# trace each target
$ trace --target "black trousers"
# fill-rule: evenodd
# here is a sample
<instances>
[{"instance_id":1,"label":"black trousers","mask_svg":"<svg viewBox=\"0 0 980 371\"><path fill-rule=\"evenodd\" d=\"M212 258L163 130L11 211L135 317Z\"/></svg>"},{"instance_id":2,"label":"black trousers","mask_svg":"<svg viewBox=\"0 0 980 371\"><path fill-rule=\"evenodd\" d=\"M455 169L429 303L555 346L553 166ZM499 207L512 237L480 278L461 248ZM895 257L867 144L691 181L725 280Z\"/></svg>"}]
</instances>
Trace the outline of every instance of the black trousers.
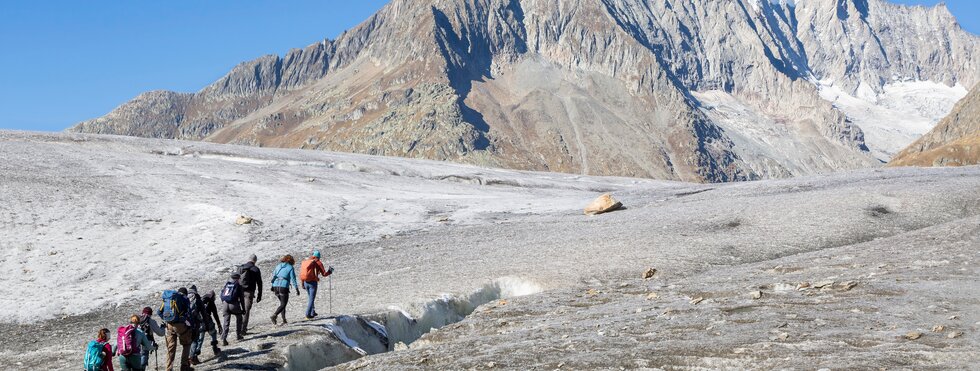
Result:
<instances>
[{"instance_id":1,"label":"black trousers","mask_svg":"<svg viewBox=\"0 0 980 371\"><path fill-rule=\"evenodd\" d=\"M286 307L288 303L289 297L289 292L288 287L274 287L273 290L275 294L279 301L279 305L272 317L275 317L281 314L283 321L287 320L286 319Z\"/></svg>"}]
</instances>

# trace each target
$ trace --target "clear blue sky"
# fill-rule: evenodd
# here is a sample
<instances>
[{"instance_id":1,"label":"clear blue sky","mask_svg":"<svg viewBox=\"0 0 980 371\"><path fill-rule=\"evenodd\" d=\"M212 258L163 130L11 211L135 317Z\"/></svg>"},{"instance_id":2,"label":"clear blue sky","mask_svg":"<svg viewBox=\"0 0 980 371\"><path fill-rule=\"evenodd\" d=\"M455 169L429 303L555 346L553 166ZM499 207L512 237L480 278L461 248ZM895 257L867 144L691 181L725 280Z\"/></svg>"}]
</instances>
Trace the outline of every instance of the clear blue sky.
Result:
<instances>
[{"instance_id":1,"label":"clear blue sky","mask_svg":"<svg viewBox=\"0 0 980 371\"><path fill-rule=\"evenodd\" d=\"M144 1L11 0L0 2L0 92L0 128L28 130L58 131L80 121L100 116L144 91L162 89L186 92L196 91L222 76L236 64L267 54L283 54L290 49L334 37L364 20L383 6L388 0L284 0L272 1L190 0ZM965 28L980 34L980 0L946 0L947 4ZM900 3L933 5L939 1L899 0Z\"/></svg>"}]
</instances>

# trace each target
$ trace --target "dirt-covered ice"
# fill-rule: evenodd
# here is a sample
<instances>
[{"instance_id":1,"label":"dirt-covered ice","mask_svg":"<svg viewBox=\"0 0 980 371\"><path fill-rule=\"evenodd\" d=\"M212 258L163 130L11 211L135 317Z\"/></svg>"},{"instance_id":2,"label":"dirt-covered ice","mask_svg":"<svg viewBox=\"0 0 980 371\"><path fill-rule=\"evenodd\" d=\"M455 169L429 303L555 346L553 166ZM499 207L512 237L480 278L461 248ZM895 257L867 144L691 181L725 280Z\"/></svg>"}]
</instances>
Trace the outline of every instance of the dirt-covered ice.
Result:
<instances>
[{"instance_id":1,"label":"dirt-covered ice","mask_svg":"<svg viewBox=\"0 0 980 371\"><path fill-rule=\"evenodd\" d=\"M427 161L113 137L0 132L0 279L0 316L3 320L0 361L30 369L67 368L80 363L82 345L98 328L118 326L124 315L150 303L159 290L192 283L216 289L229 267L255 252L268 275L276 255L302 255L317 246L337 270L333 283L333 313L363 316L307 322L274 329L267 320L276 305L271 294L257 307L255 335L198 369L319 367L362 356L326 330L335 325L363 347L398 351L364 357L341 367L454 369L496 367L508 368L683 367L724 368L916 367L961 368L977 363L980 257L980 168L934 169L877 169L827 176L722 185L708 185L497 170ZM379 345L368 323L372 320L405 337L426 321L456 322L430 333L405 348L393 342ZM627 209L595 217L582 216L581 207L603 192L612 192ZM298 319L305 298L292 298L288 317ZM652 280L642 280L639 275L650 266L659 270ZM251 225L236 225L240 214L256 219ZM910 331L924 334L917 341L904 338ZM318 306L324 314L328 299L321 294Z\"/></svg>"}]
</instances>

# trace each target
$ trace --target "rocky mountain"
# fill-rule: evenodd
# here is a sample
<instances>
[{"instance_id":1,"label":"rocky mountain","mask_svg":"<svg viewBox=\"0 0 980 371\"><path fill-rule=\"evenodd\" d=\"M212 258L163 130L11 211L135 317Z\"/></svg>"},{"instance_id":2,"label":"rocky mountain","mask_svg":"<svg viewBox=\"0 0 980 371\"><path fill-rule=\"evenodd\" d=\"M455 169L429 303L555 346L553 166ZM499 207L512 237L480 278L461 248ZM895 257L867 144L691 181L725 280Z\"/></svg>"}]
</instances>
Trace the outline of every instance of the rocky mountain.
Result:
<instances>
[{"instance_id":1,"label":"rocky mountain","mask_svg":"<svg viewBox=\"0 0 980 371\"><path fill-rule=\"evenodd\" d=\"M961 97L955 90L939 101L925 99L937 89L953 89L980 81L978 38L962 30L945 7L904 7L881 0L823 0L817 1L715 0L394 0L365 22L338 37L280 56L268 56L236 66L228 75L194 94L151 92L139 96L105 116L75 125L70 131L198 140L264 146L304 148L447 160L502 167L602 175L623 175L694 181L731 181L809 174L876 165L923 133ZM918 117L899 131L875 115L860 116L864 103L902 117ZM902 86L929 83L924 93ZM903 113L911 106L921 117Z\"/></svg>"},{"instance_id":2,"label":"rocky mountain","mask_svg":"<svg viewBox=\"0 0 980 371\"><path fill-rule=\"evenodd\" d=\"M973 89L969 95L958 103L951 114L944 119L931 131L897 155L889 165L894 166L959 166L980 164L980 84Z\"/></svg>"}]
</instances>

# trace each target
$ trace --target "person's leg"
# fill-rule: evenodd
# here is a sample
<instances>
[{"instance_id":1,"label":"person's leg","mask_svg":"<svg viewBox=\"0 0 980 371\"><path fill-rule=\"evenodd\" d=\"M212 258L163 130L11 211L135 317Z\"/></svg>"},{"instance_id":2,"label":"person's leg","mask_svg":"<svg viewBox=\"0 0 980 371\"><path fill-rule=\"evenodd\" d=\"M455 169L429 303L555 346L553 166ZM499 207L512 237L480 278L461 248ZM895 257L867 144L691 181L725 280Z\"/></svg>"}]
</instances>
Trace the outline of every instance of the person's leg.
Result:
<instances>
[{"instance_id":1,"label":"person's leg","mask_svg":"<svg viewBox=\"0 0 980 371\"><path fill-rule=\"evenodd\" d=\"M193 333L192 329L180 323L177 327L182 331L179 334L179 341L182 347L181 360L181 368L186 369L190 368L190 357L191 359L190 349L192 341Z\"/></svg>"},{"instance_id":2,"label":"person's leg","mask_svg":"<svg viewBox=\"0 0 980 371\"><path fill-rule=\"evenodd\" d=\"M125 356L120 355L116 357L118 361L119 366L119 370L124 371L130 371L130 367L128 365L127 360Z\"/></svg>"},{"instance_id":3,"label":"person's leg","mask_svg":"<svg viewBox=\"0 0 980 371\"><path fill-rule=\"evenodd\" d=\"M176 330L172 324L167 324L166 334L167 354L166 371L173 371L173 367L176 354L177 346L177 334Z\"/></svg>"},{"instance_id":4,"label":"person's leg","mask_svg":"<svg viewBox=\"0 0 980 371\"><path fill-rule=\"evenodd\" d=\"M255 292L244 291L244 311L242 328L242 332L246 333L248 330L249 319L252 306L254 302Z\"/></svg>"},{"instance_id":5,"label":"person's leg","mask_svg":"<svg viewBox=\"0 0 980 371\"><path fill-rule=\"evenodd\" d=\"M235 339L240 341L244 339L243 324L243 315L241 314L235 314L236 330L236 332L237 338Z\"/></svg>"},{"instance_id":6,"label":"person's leg","mask_svg":"<svg viewBox=\"0 0 980 371\"><path fill-rule=\"evenodd\" d=\"M231 314L226 308L223 314L223 322L222 327L223 325L222 342L227 346L227 339L229 334L229 330Z\"/></svg>"},{"instance_id":7,"label":"person's leg","mask_svg":"<svg viewBox=\"0 0 980 371\"><path fill-rule=\"evenodd\" d=\"M149 363L151 349L142 349L140 353L140 359L139 366L140 364L140 369L145 370L147 367Z\"/></svg>"},{"instance_id":8,"label":"person's leg","mask_svg":"<svg viewBox=\"0 0 980 371\"><path fill-rule=\"evenodd\" d=\"M276 317L282 313L283 318L285 318L285 304L283 292L282 288L277 287L273 290L275 290L275 294L279 302L279 305L276 310L271 317L274 323L276 321ZM285 300L288 300L288 296L287 296ZM288 291L287 293L286 295L288 295Z\"/></svg>"},{"instance_id":9,"label":"person's leg","mask_svg":"<svg viewBox=\"0 0 980 371\"><path fill-rule=\"evenodd\" d=\"M306 313L306 317L312 317L315 311L314 306L317 289L317 282L308 282L303 285L307 289L308 295L308 304Z\"/></svg>"},{"instance_id":10,"label":"person's leg","mask_svg":"<svg viewBox=\"0 0 980 371\"><path fill-rule=\"evenodd\" d=\"M289 292L288 287L282 289L282 295L280 298L281 316L284 325L286 322L286 307L288 303L289 299Z\"/></svg>"},{"instance_id":11,"label":"person's leg","mask_svg":"<svg viewBox=\"0 0 980 371\"><path fill-rule=\"evenodd\" d=\"M197 331L196 336L194 336L192 340L191 351L192 355L196 356L200 354L203 343L205 336L205 331Z\"/></svg>"}]
</instances>

